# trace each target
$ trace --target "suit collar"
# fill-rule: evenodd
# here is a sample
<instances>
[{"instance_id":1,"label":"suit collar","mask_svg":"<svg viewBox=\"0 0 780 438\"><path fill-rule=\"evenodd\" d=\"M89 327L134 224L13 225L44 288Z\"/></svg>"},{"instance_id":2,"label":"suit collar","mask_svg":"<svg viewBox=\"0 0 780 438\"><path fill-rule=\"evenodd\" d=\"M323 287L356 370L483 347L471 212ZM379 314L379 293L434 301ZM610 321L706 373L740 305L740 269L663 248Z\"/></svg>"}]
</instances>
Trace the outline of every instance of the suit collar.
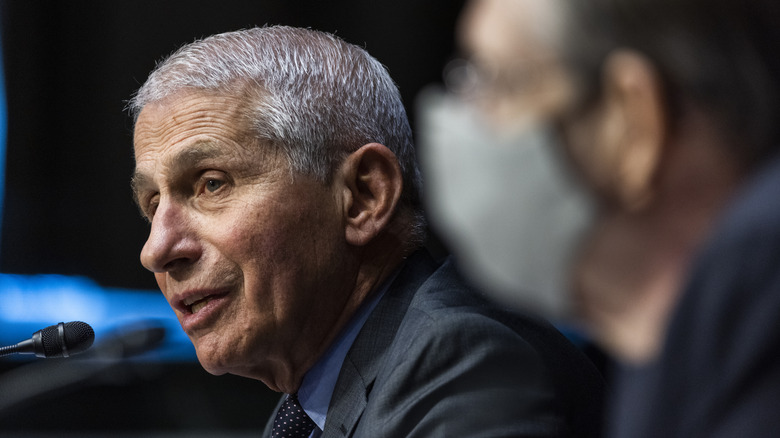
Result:
<instances>
[{"instance_id":1,"label":"suit collar","mask_svg":"<svg viewBox=\"0 0 780 438\"><path fill-rule=\"evenodd\" d=\"M323 438L339 438L351 435L367 403L375 379L383 362L383 358L395 335L417 290L436 269L436 264L426 251L418 251L409 257L402 269L359 333L344 361L329 408Z\"/></svg>"}]
</instances>

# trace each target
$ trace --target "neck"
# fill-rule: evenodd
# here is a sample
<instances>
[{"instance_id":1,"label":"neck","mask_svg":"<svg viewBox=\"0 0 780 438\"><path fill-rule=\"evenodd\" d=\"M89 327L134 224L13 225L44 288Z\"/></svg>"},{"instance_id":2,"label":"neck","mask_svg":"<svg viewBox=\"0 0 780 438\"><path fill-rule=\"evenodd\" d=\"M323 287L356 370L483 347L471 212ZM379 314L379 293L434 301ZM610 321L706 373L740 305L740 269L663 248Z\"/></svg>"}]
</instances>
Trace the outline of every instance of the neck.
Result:
<instances>
[{"instance_id":1,"label":"neck","mask_svg":"<svg viewBox=\"0 0 780 438\"><path fill-rule=\"evenodd\" d=\"M622 213L605 218L584 252L577 271L575 286L583 304L582 313L594 335L607 350L618 358L630 362L643 362L654 356L659 348L667 317L675 302L687 268L696 249L710 225L704 222L685 230L679 229L672 231L667 228L672 224L659 223L649 217L636 218Z\"/></svg>"},{"instance_id":2,"label":"neck","mask_svg":"<svg viewBox=\"0 0 780 438\"><path fill-rule=\"evenodd\" d=\"M615 207L606 212L584 249L575 274L575 289L582 305L581 314L597 341L619 360L635 364L647 362L657 355L662 344L668 320L682 290L692 260L739 183L742 174L732 157L716 151L726 150L700 141L687 143L672 149L679 151L668 157L662 168L651 203L638 211Z\"/></svg>"},{"instance_id":3,"label":"neck","mask_svg":"<svg viewBox=\"0 0 780 438\"><path fill-rule=\"evenodd\" d=\"M361 306L390 276L401 263L406 255L400 241L393 236L383 235L365 247L355 248L356 264L348 275L351 291L346 297L338 315L329 323L328 328L318 339L316 345L311 344L294 352L287 358L274 364L273 371L261 379L271 389L288 393L297 393L305 375L333 343Z\"/></svg>"}]
</instances>

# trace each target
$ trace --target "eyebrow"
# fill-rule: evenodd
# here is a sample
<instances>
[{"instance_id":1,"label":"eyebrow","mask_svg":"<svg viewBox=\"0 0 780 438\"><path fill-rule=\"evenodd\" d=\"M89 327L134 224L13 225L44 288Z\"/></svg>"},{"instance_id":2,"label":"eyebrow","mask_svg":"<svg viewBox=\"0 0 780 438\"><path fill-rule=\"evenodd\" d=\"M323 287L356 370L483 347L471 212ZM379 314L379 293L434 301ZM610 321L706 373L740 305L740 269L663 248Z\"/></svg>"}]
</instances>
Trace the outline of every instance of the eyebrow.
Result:
<instances>
[{"instance_id":1,"label":"eyebrow","mask_svg":"<svg viewBox=\"0 0 780 438\"><path fill-rule=\"evenodd\" d=\"M198 142L178 152L169 162L170 167L174 175L179 175L196 166L201 162L216 158L225 155L226 151L209 142ZM139 196L144 187L148 187L153 185L152 178L146 174L136 169L131 179L131 186L135 203L141 208Z\"/></svg>"}]
</instances>

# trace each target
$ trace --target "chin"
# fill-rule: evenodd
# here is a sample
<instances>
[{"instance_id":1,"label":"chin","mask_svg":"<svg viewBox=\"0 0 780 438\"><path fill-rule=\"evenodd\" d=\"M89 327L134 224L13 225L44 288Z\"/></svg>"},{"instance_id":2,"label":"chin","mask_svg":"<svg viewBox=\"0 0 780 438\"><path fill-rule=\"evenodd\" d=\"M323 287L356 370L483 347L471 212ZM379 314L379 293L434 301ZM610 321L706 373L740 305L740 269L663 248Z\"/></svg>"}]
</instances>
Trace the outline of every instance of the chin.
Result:
<instances>
[{"instance_id":1,"label":"chin","mask_svg":"<svg viewBox=\"0 0 780 438\"><path fill-rule=\"evenodd\" d=\"M217 347L211 342L204 342L204 338L193 342L198 360L204 370L213 375L219 376L230 372L230 366L236 358L231 357L230 352Z\"/></svg>"},{"instance_id":2,"label":"chin","mask_svg":"<svg viewBox=\"0 0 780 438\"><path fill-rule=\"evenodd\" d=\"M210 357L205 357L199 352L197 352L198 359L200 363L204 370L213 375L218 376L226 374L228 372L224 365L224 364L217 363Z\"/></svg>"},{"instance_id":3,"label":"chin","mask_svg":"<svg viewBox=\"0 0 780 438\"><path fill-rule=\"evenodd\" d=\"M212 331L209 335L191 340L195 348L198 360L203 369L210 374L217 376L228 374L259 380L265 375L262 365L257 363L251 355L247 355L243 348L239 347L230 347L236 344L230 342L230 338L214 336Z\"/></svg>"}]
</instances>

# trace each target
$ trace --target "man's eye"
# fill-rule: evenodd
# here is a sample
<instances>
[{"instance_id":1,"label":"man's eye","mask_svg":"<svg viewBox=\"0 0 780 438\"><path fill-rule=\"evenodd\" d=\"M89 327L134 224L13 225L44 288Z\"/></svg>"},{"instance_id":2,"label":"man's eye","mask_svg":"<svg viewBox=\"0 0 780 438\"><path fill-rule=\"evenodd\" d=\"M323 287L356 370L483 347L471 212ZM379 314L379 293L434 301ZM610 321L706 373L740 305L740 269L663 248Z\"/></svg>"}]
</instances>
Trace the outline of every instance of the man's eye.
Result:
<instances>
[{"instance_id":1,"label":"man's eye","mask_svg":"<svg viewBox=\"0 0 780 438\"><path fill-rule=\"evenodd\" d=\"M222 172L208 171L198 177L197 181L195 181L193 189L196 196L216 194L219 192L221 195L224 190L228 188L229 180Z\"/></svg>"},{"instance_id":2,"label":"man's eye","mask_svg":"<svg viewBox=\"0 0 780 438\"><path fill-rule=\"evenodd\" d=\"M210 179L206 181L205 188L210 192L214 192L217 190L224 184L223 181L212 179Z\"/></svg>"},{"instance_id":3,"label":"man's eye","mask_svg":"<svg viewBox=\"0 0 780 438\"><path fill-rule=\"evenodd\" d=\"M142 209L144 215L147 220L147 221L151 222L157 209L158 204L158 200L152 200L154 201L150 201L147 205L146 208Z\"/></svg>"}]
</instances>

